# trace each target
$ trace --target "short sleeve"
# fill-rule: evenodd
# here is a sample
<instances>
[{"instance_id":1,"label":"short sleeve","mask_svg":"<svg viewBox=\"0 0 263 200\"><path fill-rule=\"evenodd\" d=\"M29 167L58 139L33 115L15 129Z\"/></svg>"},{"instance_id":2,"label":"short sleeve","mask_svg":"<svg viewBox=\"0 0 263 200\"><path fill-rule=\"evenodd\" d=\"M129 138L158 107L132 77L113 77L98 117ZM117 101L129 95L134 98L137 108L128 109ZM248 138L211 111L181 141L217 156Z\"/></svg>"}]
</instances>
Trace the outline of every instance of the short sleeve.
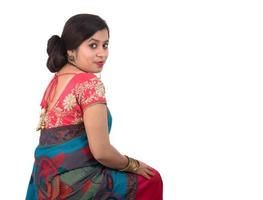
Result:
<instances>
[{"instance_id":1,"label":"short sleeve","mask_svg":"<svg viewBox=\"0 0 263 200\"><path fill-rule=\"evenodd\" d=\"M75 92L77 100L78 103L82 110L83 111L88 107L92 105L93 104L102 103L107 104L105 93L105 88L103 82L95 75L91 75L93 76L88 76L82 77L80 78L78 83L75 86Z\"/></svg>"}]
</instances>

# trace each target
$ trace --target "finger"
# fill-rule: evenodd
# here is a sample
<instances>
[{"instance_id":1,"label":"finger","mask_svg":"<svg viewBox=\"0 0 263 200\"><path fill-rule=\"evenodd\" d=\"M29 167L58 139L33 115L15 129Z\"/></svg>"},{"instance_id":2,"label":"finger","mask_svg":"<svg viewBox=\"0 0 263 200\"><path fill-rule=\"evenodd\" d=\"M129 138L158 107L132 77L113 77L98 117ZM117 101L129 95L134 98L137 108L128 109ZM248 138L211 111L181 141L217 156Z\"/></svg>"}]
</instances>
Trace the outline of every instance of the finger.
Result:
<instances>
[{"instance_id":1,"label":"finger","mask_svg":"<svg viewBox=\"0 0 263 200\"><path fill-rule=\"evenodd\" d=\"M149 166L147 166L147 170L148 169L152 171L154 171L154 168L153 168Z\"/></svg>"},{"instance_id":2,"label":"finger","mask_svg":"<svg viewBox=\"0 0 263 200\"><path fill-rule=\"evenodd\" d=\"M152 177L153 175L153 173L149 170L145 168L144 167L144 172L147 176Z\"/></svg>"},{"instance_id":3,"label":"finger","mask_svg":"<svg viewBox=\"0 0 263 200\"><path fill-rule=\"evenodd\" d=\"M147 168L147 169L152 172L154 172L154 169L150 167Z\"/></svg>"},{"instance_id":4,"label":"finger","mask_svg":"<svg viewBox=\"0 0 263 200\"><path fill-rule=\"evenodd\" d=\"M147 168L146 172L148 175L153 176L154 176L154 175L153 171L152 171L148 169Z\"/></svg>"},{"instance_id":5,"label":"finger","mask_svg":"<svg viewBox=\"0 0 263 200\"><path fill-rule=\"evenodd\" d=\"M145 171L149 174L154 174L154 172L152 168L146 167L145 166L144 171Z\"/></svg>"},{"instance_id":6,"label":"finger","mask_svg":"<svg viewBox=\"0 0 263 200\"><path fill-rule=\"evenodd\" d=\"M142 170L138 171L138 174L142 176L147 179L150 179L151 178L147 173L145 170L146 169L140 169Z\"/></svg>"},{"instance_id":7,"label":"finger","mask_svg":"<svg viewBox=\"0 0 263 200\"><path fill-rule=\"evenodd\" d=\"M143 176L148 179L152 178L146 173L144 173Z\"/></svg>"}]
</instances>

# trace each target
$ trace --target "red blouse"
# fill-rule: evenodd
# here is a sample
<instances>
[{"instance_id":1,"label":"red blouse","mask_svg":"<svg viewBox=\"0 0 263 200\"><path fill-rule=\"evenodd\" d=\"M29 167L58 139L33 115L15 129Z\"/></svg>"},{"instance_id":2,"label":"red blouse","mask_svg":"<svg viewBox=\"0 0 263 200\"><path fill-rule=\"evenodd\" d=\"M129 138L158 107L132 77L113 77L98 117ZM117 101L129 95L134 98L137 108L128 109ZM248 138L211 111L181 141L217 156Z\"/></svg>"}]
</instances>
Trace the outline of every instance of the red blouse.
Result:
<instances>
[{"instance_id":1,"label":"red blouse","mask_svg":"<svg viewBox=\"0 0 263 200\"><path fill-rule=\"evenodd\" d=\"M51 91L56 88L57 80L59 75L56 74L50 82L46 90L41 103L41 107L47 110L43 117L45 128L49 128L61 126L66 125L77 124L83 122L83 111L89 106L96 103L103 103L107 104L105 93L105 89L104 85L100 79L96 75L92 73L80 73L74 75L65 87L61 94L53 106L49 109L47 106L48 99L54 91Z\"/></svg>"}]
</instances>

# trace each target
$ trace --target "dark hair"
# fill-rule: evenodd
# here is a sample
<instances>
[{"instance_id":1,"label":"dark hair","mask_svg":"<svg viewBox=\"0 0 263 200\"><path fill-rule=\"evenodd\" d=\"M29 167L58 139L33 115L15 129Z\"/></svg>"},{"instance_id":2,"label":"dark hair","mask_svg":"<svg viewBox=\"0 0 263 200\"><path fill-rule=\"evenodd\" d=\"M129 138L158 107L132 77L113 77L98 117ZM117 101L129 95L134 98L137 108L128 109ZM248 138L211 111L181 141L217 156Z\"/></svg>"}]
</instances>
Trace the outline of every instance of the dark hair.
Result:
<instances>
[{"instance_id":1,"label":"dark hair","mask_svg":"<svg viewBox=\"0 0 263 200\"><path fill-rule=\"evenodd\" d=\"M53 35L48 41L47 48L48 57L47 64L48 69L52 72L56 72L60 70L67 62L67 50L72 50L77 49L82 42L87 39L94 35L97 31L102 30L106 28L109 35L109 29L106 23L103 19L96 15L88 14L78 14L68 19L64 26L61 38L57 35Z\"/></svg>"}]
</instances>

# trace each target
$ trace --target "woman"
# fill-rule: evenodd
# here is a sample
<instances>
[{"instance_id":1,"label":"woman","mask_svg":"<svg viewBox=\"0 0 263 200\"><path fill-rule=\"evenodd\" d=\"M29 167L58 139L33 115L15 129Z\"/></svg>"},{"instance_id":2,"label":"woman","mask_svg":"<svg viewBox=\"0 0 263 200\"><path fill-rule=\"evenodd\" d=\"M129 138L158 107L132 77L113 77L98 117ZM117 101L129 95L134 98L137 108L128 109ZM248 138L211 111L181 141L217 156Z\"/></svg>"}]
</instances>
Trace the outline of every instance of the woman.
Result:
<instances>
[{"instance_id":1,"label":"woman","mask_svg":"<svg viewBox=\"0 0 263 200\"><path fill-rule=\"evenodd\" d=\"M37 130L41 130L39 144L35 151L35 162L27 193L26 199L31 200L50 200L57 199L80 200L94 199L98 200L113 199L162 200L162 180L160 175L157 171L140 161L121 154L110 144L109 135L112 123L112 118L107 105L104 86L101 80L93 73L100 73L108 56L109 29L105 21L98 16L89 14L80 14L72 17L65 24L61 38L56 35L52 36L48 42L47 52L49 56L47 62L48 69L55 74L47 87L42 99L40 121Z\"/></svg>"}]
</instances>

